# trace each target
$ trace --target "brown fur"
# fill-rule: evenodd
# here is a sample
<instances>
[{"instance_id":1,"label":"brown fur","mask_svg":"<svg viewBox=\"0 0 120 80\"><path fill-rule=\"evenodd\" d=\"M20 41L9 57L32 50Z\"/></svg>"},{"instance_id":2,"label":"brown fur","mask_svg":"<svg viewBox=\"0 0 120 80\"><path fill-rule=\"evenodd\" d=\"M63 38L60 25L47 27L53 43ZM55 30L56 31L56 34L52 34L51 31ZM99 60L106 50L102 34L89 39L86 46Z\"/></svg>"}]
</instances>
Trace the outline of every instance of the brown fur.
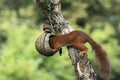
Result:
<instances>
[{"instance_id":1,"label":"brown fur","mask_svg":"<svg viewBox=\"0 0 120 80\"><path fill-rule=\"evenodd\" d=\"M90 37L85 33L81 31L76 31L78 30L71 32L63 35L52 37L50 39L51 47L53 50L54 51L59 50L62 46L66 45L70 45L68 44L72 45L77 48L80 49L80 55L82 58L84 54L89 49L83 44L87 42L92 46L92 48L95 52L96 53L96 57L98 60L100 64L100 70L102 77L106 77L110 75L110 66L109 62L107 58L107 54L105 50L97 43Z\"/></svg>"}]
</instances>

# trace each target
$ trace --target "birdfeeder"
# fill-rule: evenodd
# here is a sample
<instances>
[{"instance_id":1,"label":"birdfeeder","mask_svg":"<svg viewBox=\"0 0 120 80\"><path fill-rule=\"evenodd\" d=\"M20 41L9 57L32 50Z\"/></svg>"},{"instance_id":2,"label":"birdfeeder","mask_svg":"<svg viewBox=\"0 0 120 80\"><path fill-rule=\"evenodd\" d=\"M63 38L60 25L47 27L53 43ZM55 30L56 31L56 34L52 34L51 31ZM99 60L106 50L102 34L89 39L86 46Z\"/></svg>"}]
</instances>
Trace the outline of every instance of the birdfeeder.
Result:
<instances>
[{"instance_id":1,"label":"birdfeeder","mask_svg":"<svg viewBox=\"0 0 120 80\"><path fill-rule=\"evenodd\" d=\"M57 51L52 51L52 50L49 43L50 37L51 36L53 35L50 33L44 33L40 35L37 39L35 43L35 47L38 52L43 55L49 57L49 56L53 56L56 52Z\"/></svg>"}]
</instances>

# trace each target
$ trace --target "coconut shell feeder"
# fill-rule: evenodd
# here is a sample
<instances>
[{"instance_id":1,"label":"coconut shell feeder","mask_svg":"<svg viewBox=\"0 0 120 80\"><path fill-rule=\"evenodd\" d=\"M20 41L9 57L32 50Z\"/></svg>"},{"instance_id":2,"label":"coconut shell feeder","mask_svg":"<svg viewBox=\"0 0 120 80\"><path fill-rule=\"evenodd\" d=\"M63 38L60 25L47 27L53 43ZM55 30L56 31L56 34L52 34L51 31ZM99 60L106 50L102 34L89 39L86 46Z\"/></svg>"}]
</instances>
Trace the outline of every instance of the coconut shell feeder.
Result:
<instances>
[{"instance_id":1,"label":"coconut shell feeder","mask_svg":"<svg viewBox=\"0 0 120 80\"><path fill-rule=\"evenodd\" d=\"M35 45L36 50L40 53L38 54L41 54L48 57L51 56L53 56L56 52L57 51L52 51L52 50L49 43L50 36L52 36L52 34L50 33L45 33L41 34L36 40Z\"/></svg>"}]
</instances>

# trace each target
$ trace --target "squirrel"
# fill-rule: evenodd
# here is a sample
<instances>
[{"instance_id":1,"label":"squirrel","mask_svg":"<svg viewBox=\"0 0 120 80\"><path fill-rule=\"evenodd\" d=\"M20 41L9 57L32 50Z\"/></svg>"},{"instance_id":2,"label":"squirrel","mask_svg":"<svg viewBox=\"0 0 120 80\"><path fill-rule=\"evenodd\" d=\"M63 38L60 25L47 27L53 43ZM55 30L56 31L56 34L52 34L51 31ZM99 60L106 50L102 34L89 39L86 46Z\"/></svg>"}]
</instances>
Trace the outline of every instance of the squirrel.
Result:
<instances>
[{"instance_id":1,"label":"squirrel","mask_svg":"<svg viewBox=\"0 0 120 80\"><path fill-rule=\"evenodd\" d=\"M59 50L62 46L67 45L72 45L78 49L80 50L80 57L83 57L85 53L86 53L88 49L84 44L84 43L88 42L91 46L94 51L95 51L97 60L99 61L100 65L99 67L100 71L102 77L108 77L110 74L110 65L108 60L106 51L101 47L101 45L96 42L89 36L85 33L81 31L76 30L74 31L73 31L69 33L62 35L55 36L51 36L49 42L51 47L53 51L55 51Z\"/></svg>"}]
</instances>

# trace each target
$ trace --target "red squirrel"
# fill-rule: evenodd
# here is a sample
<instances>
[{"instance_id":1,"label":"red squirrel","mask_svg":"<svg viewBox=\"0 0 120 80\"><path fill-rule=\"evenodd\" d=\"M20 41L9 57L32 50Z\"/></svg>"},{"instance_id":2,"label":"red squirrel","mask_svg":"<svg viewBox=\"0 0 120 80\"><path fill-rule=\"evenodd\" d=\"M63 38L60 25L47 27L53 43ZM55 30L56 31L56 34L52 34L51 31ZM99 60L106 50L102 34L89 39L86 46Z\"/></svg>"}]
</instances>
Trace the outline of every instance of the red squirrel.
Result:
<instances>
[{"instance_id":1,"label":"red squirrel","mask_svg":"<svg viewBox=\"0 0 120 80\"><path fill-rule=\"evenodd\" d=\"M50 37L50 45L53 51L55 51L59 50L62 46L67 45L72 45L78 49L80 50L80 56L83 57L83 56L86 52L88 49L84 44L84 43L88 42L91 46L93 50L94 50L96 54L96 58L97 58L100 64L99 68L100 68L101 75L102 77L106 77L110 75L110 65L108 60L106 51L96 42L90 37L85 33L81 31L80 31L77 30L73 31L69 33L62 35Z\"/></svg>"}]
</instances>

